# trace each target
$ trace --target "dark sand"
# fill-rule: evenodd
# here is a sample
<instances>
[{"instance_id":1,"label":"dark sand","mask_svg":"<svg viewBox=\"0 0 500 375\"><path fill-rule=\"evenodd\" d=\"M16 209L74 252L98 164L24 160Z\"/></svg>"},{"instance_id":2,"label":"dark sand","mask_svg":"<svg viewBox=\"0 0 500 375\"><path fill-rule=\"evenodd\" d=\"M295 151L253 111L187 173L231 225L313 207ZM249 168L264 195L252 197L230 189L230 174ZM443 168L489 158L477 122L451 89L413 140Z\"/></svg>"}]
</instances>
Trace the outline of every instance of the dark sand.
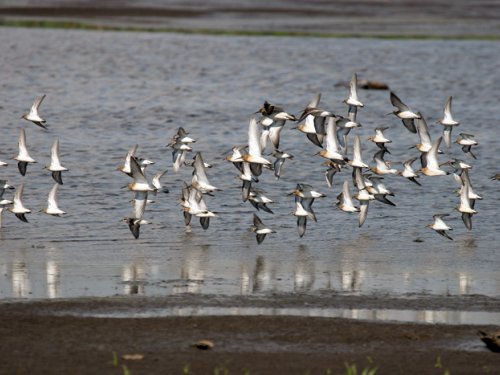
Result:
<instances>
[{"instance_id":1,"label":"dark sand","mask_svg":"<svg viewBox=\"0 0 500 375\"><path fill-rule=\"evenodd\" d=\"M95 25L148 28L163 28L176 30L266 32L304 33L361 36L415 36L438 37L500 37L500 3L496 1L441 0L423 1L406 0L398 1L380 1L375 0L353 1L340 0L330 1L315 1L275 0L260 2L246 0L232 1L201 1L197 0L181 1L170 0L128 1L75 1L63 0L17 1L1 0L0 5L0 20L44 20L78 22Z\"/></svg>"},{"instance_id":2,"label":"dark sand","mask_svg":"<svg viewBox=\"0 0 500 375\"><path fill-rule=\"evenodd\" d=\"M82 317L77 314L110 311L121 311L147 304L147 299L120 298L116 299L89 299L85 300L5 303L0 306L0 373L5 374L123 374L123 364L134 374L181 374L189 364L189 374L219 374L325 374L329 368L332 374L344 374L345 363L355 363L359 369L369 366L378 368L377 374L444 374L447 368L452 374L470 374L497 373L499 354L489 352L477 336L477 326L460 325L376 323L345 319L275 316L237 317L103 318ZM215 345L213 350L203 351L190 346L199 339L210 339ZM179 297L170 302L153 300L152 306L179 304L184 298ZM140 360L125 360L120 357L126 354L140 354L145 357ZM214 306L227 304L229 300L218 302L216 298L205 297ZM290 298L285 298L278 305L285 306L292 302ZM248 301L240 303L262 305L263 301ZM114 351L119 358L117 368L113 363ZM186 296L185 301L195 302L196 298ZM496 327L480 326L484 330L491 331ZM393 307L398 306L397 300L387 303ZM361 300L352 299L351 304L358 305Z\"/></svg>"}]
</instances>

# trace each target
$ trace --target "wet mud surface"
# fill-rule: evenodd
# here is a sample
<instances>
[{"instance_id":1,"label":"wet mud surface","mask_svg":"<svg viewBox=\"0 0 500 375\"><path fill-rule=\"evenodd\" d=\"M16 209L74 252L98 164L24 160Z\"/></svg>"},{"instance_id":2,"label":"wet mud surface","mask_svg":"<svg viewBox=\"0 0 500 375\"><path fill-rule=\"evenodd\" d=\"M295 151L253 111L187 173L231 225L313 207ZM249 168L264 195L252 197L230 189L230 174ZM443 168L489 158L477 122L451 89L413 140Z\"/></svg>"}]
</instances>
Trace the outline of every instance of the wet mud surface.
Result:
<instances>
[{"instance_id":1,"label":"wet mud surface","mask_svg":"<svg viewBox=\"0 0 500 375\"><path fill-rule=\"evenodd\" d=\"M345 363L355 363L359 369L369 366L378 368L378 374L443 374L447 368L453 374L470 374L495 373L499 354L490 352L477 336L477 328L491 332L495 326L485 326L366 322L344 319L280 316L226 316L222 317L204 316L154 318L97 318L65 315L53 316L62 311L108 311L113 306L131 310L139 304L149 305L150 301L127 298L117 300L98 300L12 303L0 305L0 348L2 355L0 366L2 372L22 374L65 373L80 374L97 373L122 374L122 364L135 374L180 374L188 367L191 374L208 374L218 369L233 374L303 374L323 374L329 369L335 374L344 373ZM201 339L211 340L215 345L212 350L202 351L190 345ZM128 354L139 354L144 357L139 360L126 360L121 357ZM178 299L173 301L156 301L159 305L182 304ZM209 303L219 306L223 304L213 297ZM118 356L118 367L113 364L113 352ZM301 298L294 298L295 305ZM287 305L286 297L281 304Z\"/></svg>"},{"instance_id":2,"label":"wet mud surface","mask_svg":"<svg viewBox=\"0 0 500 375\"><path fill-rule=\"evenodd\" d=\"M278 0L259 2L245 0L235 1L174 1L158 1L154 0L137 2L133 1L59 1L45 0L36 2L3 0L0 4L0 16L6 19L50 20L77 21L100 25L113 25L154 28L167 28L181 30L210 30L309 33L349 35L449 36L453 37L472 36L500 36L500 27L497 21L500 16L500 5L493 1L415 1L411 0L397 1L312 1Z\"/></svg>"}]
</instances>

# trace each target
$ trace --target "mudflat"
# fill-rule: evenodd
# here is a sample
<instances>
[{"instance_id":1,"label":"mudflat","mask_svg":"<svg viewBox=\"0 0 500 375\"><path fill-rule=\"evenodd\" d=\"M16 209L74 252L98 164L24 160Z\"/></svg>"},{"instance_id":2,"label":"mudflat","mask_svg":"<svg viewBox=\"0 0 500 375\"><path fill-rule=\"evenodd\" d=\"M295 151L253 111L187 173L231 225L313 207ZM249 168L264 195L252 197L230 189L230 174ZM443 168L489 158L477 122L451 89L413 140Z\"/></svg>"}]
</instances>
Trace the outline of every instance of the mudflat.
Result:
<instances>
[{"instance_id":1,"label":"mudflat","mask_svg":"<svg viewBox=\"0 0 500 375\"><path fill-rule=\"evenodd\" d=\"M95 25L111 25L123 27L156 28L191 31L223 31L300 33L327 34L354 36L399 36L494 37L500 35L500 27L498 23L500 16L500 3L490 1L443 0L433 1L378 1L374 0L350 1L345 0L304 2L292 0L274 0L263 2L256 2L247 0L231 1L201 1L197 0L183 1L168 0L131 1L64 1L44 0L35 2L5 0L0 2L0 17L5 20L19 19L30 20L55 20L69 22L82 22Z\"/></svg>"},{"instance_id":2,"label":"mudflat","mask_svg":"<svg viewBox=\"0 0 500 375\"><path fill-rule=\"evenodd\" d=\"M377 374L444 374L447 369L452 374L472 374L497 373L498 354L489 352L477 336L477 326L463 325L380 323L357 321L348 319L281 316L210 316L130 318L124 317L93 317L84 315L109 310L111 299L94 299L84 303L72 301L3 303L0 307L0 349L2 353L0 372L7 374L123 374L124 367L133 374L344 374L346 364L355 364L358 370L377 367ZM212 350L198 350L191 345L202 338L215 343ZM132 299L121 299L118 304L122 312L143 302ZM482 330L491 331L495 327L481 326ZM79 314L67 313L74 310L77 304Z\"/></svg>"}]
</instances>

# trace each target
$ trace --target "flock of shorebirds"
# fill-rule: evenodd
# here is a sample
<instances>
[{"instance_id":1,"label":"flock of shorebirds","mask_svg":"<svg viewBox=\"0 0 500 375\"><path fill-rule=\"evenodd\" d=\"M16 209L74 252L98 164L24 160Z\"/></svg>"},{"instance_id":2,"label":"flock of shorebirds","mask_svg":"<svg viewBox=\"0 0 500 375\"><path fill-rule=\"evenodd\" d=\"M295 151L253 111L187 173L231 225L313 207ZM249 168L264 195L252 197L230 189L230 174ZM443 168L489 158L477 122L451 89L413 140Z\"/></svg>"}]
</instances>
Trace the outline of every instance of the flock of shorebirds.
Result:
<instances>
[{"instance_id":1,"label":"flock of shorebirds","mask_svg":"<svg viewBox=\"0 0 500 375\"><path fill-rule=\"evenodd\" d=\"M49 215L56 216L61 216L66 213L58 207L56 197L59 185L63 185L62 176L62 172L69 170L61 164L59 157L59 139L55 139L51 149L51 160L49 165L44 168L50 171L55 182L48 195L47 206L40 211ZM15 190L13 201L3 198L4 194L7 189L14 189L14 187L8 184L5 179L0 179L0 228L2 225L2 217L5 207L23 222L28 222L26 215L31 213L31 210L25 207L22 201L22 197L24 189L24 183L21 183ZM18 153L13 159L17 161L18 168L19 172L22 176L26 176L28 165L37 162L31 157L28 151L25 130L22 128L20 132L18 147ZM22 118L35 124L42 128L47 129L45 120L39 115L38 110L46 95L41 95L36 98L29 112L23 115ZM6 162L0 161L0 166L8 166Z\"/></svg>"},{"instance_id":2,"label":"flock of shorebirds","mask_svg":"<svg viewBox=\"0 0 500 375\"><path fill-rule=\"evenodd\" d=\"M370 202L375 200L387 205L396 206L388 197L394 196L393 192L385 186L384 175L399 175L420 187L419 178L421 174L430 177L452 175L458 184L459 205L455 208L460 214L466 229L471 230L476 201L483 198L473 190L469 172L472 166L463 160L454 159L439 163L438 157L442 152L440 148L443 139L449 149L452 145L452 130L460 124L452 116L452 96L446 101L442 118L437 122L443 126L443 135L432 141L428 126L422 114L413 110L391 91L390 100L395 109L391 113L398 117L409 132L418 135L419 141L414 147L421 153L405 161L403 170L394 169L389 161L385 160L387 154L391 154L388 145L392 142L384 133L387 127L376 128L374 136L367 138L378 146L371 165L363 162L361 138L350 131L361 126L358 120L358 110L364 106L357 94L357 78L355 73L350 82L348 98L343 101L348 108L346 118L320 106L321 93L317 95L297 117L280 107L266 101L250 120L248 130L248 143L242 146L234 146L225 159L236 167L241 184L241 197L244 202L248 201L257 210L273 214L270 206L273 201L257 186L263 170L270 170L278 180L284 171L283 166L287 159L292 159L293 155L280 149L280 136L287 121L296 123L295 129L305 134L308 140L321 149L317 154L324 159L326 184L333 187L333 176L345 169L350 169L356 193L352 196L349 178L344 180L336 205L340 211L359 214L359 227L366 221ZM193 168L191 183L183 183L180 203L183 212L186 229L190 231L193 217L198 218L203 229L208 229L211 218L218 214L208 209L204 196L210 195L219 189L210 183L206 170L212 166L205 162L200 152L195 153L194 159L187 159L195 141L181 126L167 146L172 148L173 168L175 172L186 166ZM132 214L124 219L134 237L139 238L141 225L149 224L145 218L146 208L151 202L150 195L169 191L159 182L166 170L158 172L150 182L145 173L146 167L154 162L136 155L138 146L134 145L129 151L122 166L117 169L131 177L131 181L127 186L134 194ZM295 206L293 213L296 218L299 237L304 236L308 220L317 220L313 207L314 200L325 196L310 185L299 182L290 194L294 196ZM63 185L62 172L69 170L61 164L59 156L59 140L55 139L51 151L51 163L45 168L51 172L55 183L48 196L47 205L42 211L48 215L59 216L66 214L58 206L56 197L59 185ZM6 189L15 189L4 180L0 180L0 227L2 213L5 207L22 221L27 222L26 215L32 212L22 203L23 183L16 187L13 201L2 198ZM18 155L13 158L17 161L20 174L25 175L29 164L37 162L28 154L25 130L21 129ZM460 133L454 143L461 146L464 156L472 160L476 158L473 149L479 144L471 133ZM46 121L39 115L39 108L46 95L41 95L35 99L30 111L21 117L46 129ZM452 228L445 223L445 219L449 214L438 213L433 216L433 223L427 226L452 241L448 233ZM274 230L265 225L259 216L254 212L252 229L259 244ZM419 157L421 166L417 171L412 165ZM270 142L274 150L270 153L264 153ZM492 179L500 181L500 174L496 174ZM452 171L443 170L443 166L449 167ZM347 147L352 142L352 153ZM272 154L274 161L267 160ZM353 198L360 203L355 204Z\"/></svg>"}]
</instances>

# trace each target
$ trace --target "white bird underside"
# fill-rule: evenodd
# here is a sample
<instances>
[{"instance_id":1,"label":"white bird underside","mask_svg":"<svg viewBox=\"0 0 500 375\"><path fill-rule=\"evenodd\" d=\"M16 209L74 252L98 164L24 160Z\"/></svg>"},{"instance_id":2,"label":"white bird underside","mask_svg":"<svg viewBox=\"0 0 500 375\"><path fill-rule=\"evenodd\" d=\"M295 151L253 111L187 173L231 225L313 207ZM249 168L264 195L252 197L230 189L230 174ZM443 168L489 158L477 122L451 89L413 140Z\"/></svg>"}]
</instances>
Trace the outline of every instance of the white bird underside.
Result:
<instances>
[{"instance_id":1,"label":"white bird underside","mask_svg":"<svg viewBox=\"0 0 500 375\"><path fill-rule=\"evenodd\" d=\"M50 171L67 171L68 169L61 165L59 155L59 139L56 139L53 144L52 148L51 149L51 160L50 165L46 168Z\"/></svg>"},{"instance_id":2,"label":"white bird underside","mask_svg":"<svg viewBox=\"0 0 500 375\"><path fill-rule=\"evenodd\" d=\"M49 193L47 203L48 203L47 208L42 211L50 215L56 216L60 216L66 214L66 212L61 210L58 206L56 195L59 187L59 184L56 183L52 188Z\"/></svg>"},{"instance_id":3,"label":"white bird underside","mask_svg":"<svg viewBox=\"0 0 500 375\"><path fill-rule=\"evenodd\" d=\"M22 198L24 187L24 185L25 184L21 183L16 190L14 196L13 207L9 208L9 212L10 211L16 214L21 214L30 213L31 211L32 210L28 209L23 205Z\"/></svg>"},{"instance_id":4,"label":"white bird underside","mask_svg":"<svg viewBox=\"0 0 500 375\"><path fill-rule=\"evenodd\" d=\"M21 128L21 130L18 143L18 154L14 159L21 162L31 163L35 163L36 162L29 154L27 149L26 138L25 130Z\"/></svg>"},{"instance_id":5,"label":"white bird underside","mask_svg":"<svg viewBox=\"0 0 500 375\"><path fill-rule=\"evenodd\" d=\"M442 140L442 137L439 137L433 144L430 150L426 153L425 158L425 167L421 168L421 172L427 176L433 176L444 175L448 174L444 170L440 169L440 167L437 158L439 146Z\"/></svg>"},{"instance_id":6,"label":"white bird underside","mask_svg":"<svg viewBox=\"0 0 500 375\"><path fill-rule=\"evenodd\" d=\"M353 159L349 162L350 165L354 167L364 168L368 168L368 165L363 162L362 158L361 141L359 135L356 135L354 139L353 155Z\"/></svg>"},{"instance_id":7,"label":"white bird underside","mask_svg":"<svg viewBox=\"0 0 500 375\"><path fill-rule=\"evenodd\" d=\"M271 165L272 163L266 159L262 157L261 150L261 146L259 132L258 124L254 118L252 118L249 123L248 138L248 154L243 155L243 159L248 162L258 164Z\"/></svg>"}]
</instances>

